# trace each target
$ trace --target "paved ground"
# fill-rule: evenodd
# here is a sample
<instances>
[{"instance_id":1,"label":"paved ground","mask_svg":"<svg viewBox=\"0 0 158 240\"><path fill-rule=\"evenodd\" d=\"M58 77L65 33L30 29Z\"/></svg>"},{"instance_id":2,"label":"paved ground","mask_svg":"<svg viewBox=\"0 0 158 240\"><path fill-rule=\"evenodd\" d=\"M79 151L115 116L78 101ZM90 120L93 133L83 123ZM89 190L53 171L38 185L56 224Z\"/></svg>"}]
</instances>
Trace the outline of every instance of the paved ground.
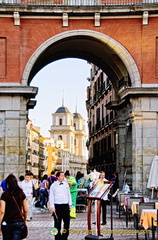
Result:
<instances>
[{"instance_id":1,"label":"paved ground","mask_svg":"<svg viewBox=\"0 0 158 240\"><path fill-rule=\"evenodd\" d=\"M47 210L43 212L41 212L39 208L34 208L34 215L32 221L28 222L29 234L27 238L25 239L30 240L54 240L54 236L50 235L50 230L54 225L53 217L52 217L50 212ZM88 235L87 224L87 215L86 211L81 213L77 213L77 215L76 219L71 219L70 224L70 231L69 240L84 240L86 235ZM115 212L115 206L114 209L114 215L113 213L114 219L113 224L115 233L114 234L114 239L117 240L124 240L128 239L135 240L136 238L136 234L130 233L134 230L133 225L133 221L129 222L129 225L127 229L126 226L125 221L125 217L126 216L122 215L120 220L119 217ZM104 239L106 238L104 237L109 237L110 233L109 234L111 224L110 223L110 208L108 205L107 214L107 224L103 226L101 226L101 228L103 232ZM139 238L140 240L144 240L145 238L143 233L139 234ZM92 216L92 222L95 221L95 214L93 209ZM92 224L93 235L94 234L95 236L95 228L96 228L94 224ZM1 240L3 238L1 237L0 237ZM150 239L152 239L151 237L150 235Z\"/></svg>"}]
</instances>

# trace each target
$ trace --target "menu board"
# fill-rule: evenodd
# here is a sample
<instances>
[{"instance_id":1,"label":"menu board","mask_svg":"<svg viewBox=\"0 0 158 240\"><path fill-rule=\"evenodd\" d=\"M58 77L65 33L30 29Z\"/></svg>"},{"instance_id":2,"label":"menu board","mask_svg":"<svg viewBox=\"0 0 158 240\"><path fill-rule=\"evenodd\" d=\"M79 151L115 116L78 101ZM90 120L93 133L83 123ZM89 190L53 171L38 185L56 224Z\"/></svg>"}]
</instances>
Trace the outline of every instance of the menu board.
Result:
<instances>
[{"instance_id":1,"label":"menu board","mask_svg":"<svg viewBox=\"0 0 158 240\"><path fill-rule=\"evenodd\" d=\"M109 181L98 181L91 190L88 195L87 198L92 199L102 199L103 195L104 197L105 195L112 186L113 184L113 182Z\"/></svg>"}]
</instances>

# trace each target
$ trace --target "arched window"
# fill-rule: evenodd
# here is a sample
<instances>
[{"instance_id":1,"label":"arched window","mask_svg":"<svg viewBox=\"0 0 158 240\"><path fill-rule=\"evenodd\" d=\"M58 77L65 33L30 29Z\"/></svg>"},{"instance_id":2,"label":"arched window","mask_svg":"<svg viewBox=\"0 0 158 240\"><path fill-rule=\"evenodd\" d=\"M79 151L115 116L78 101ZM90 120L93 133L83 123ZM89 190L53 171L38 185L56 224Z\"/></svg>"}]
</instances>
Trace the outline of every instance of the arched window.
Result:
<instances>
[{"instance_id":1,"label":"arched window","mask_svg":"<svg viewBox=\"0 0 158 240\"><path fill-rule=\"evenodd\" d=\"M60 117L59 121L59 125L62 125L62 119Z\"/></svg>"},{"instance_id":2,"label":"arched window","mask_svg":"<svg viewBox=\"0 0 158 240\"><path fill-rule=\"evenodd\" d=\"M58 138L58 140L62 140L62 135L59 135Z\"/></svg>"}]
</instances>

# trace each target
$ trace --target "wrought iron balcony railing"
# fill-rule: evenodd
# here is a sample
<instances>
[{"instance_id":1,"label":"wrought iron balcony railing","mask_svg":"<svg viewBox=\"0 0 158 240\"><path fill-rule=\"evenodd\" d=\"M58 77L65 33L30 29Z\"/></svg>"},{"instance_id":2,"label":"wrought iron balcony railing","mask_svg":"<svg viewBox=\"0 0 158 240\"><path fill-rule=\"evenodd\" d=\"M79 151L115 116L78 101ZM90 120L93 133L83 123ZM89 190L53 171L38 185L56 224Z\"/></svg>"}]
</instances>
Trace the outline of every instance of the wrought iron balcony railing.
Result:
<instances>
[{"instance_id":1,"label":"wrought iron balcony railing","mask_svg":"<svg viewBox=\"0 0 158 240\"><path fill-rule=\"evenodd\" d=\"M158 0L0 0L0 5L31 5L54 6L82 6L86 7L93 6L98 6L121 5L132 5L151 4L158 4Z\"/></svg>"}]
</instances>

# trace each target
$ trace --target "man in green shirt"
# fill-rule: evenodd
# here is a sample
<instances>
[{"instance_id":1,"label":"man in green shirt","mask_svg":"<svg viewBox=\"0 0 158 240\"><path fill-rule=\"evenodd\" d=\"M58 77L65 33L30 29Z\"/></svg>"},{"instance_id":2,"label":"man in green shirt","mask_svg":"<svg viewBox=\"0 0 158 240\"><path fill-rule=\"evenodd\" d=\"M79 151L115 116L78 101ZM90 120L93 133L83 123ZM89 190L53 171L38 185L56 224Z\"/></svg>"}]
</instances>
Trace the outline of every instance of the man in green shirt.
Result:
<instances>
[{"instance_id":1,"label":"man in green shirt","mask_svg":"<svg viewBox=\"0 0 158 240\"><path fill-rule=\"evenodd\" d=\"M70 217L72 218L76 218L76 205L77 189L77 183L75 177L71 176L70 175L69 171L68 170L65 172L65 176L67 180L70 187L70 191L72 200L72 207L70 213Z\"/></svg>"}]
</instances>

